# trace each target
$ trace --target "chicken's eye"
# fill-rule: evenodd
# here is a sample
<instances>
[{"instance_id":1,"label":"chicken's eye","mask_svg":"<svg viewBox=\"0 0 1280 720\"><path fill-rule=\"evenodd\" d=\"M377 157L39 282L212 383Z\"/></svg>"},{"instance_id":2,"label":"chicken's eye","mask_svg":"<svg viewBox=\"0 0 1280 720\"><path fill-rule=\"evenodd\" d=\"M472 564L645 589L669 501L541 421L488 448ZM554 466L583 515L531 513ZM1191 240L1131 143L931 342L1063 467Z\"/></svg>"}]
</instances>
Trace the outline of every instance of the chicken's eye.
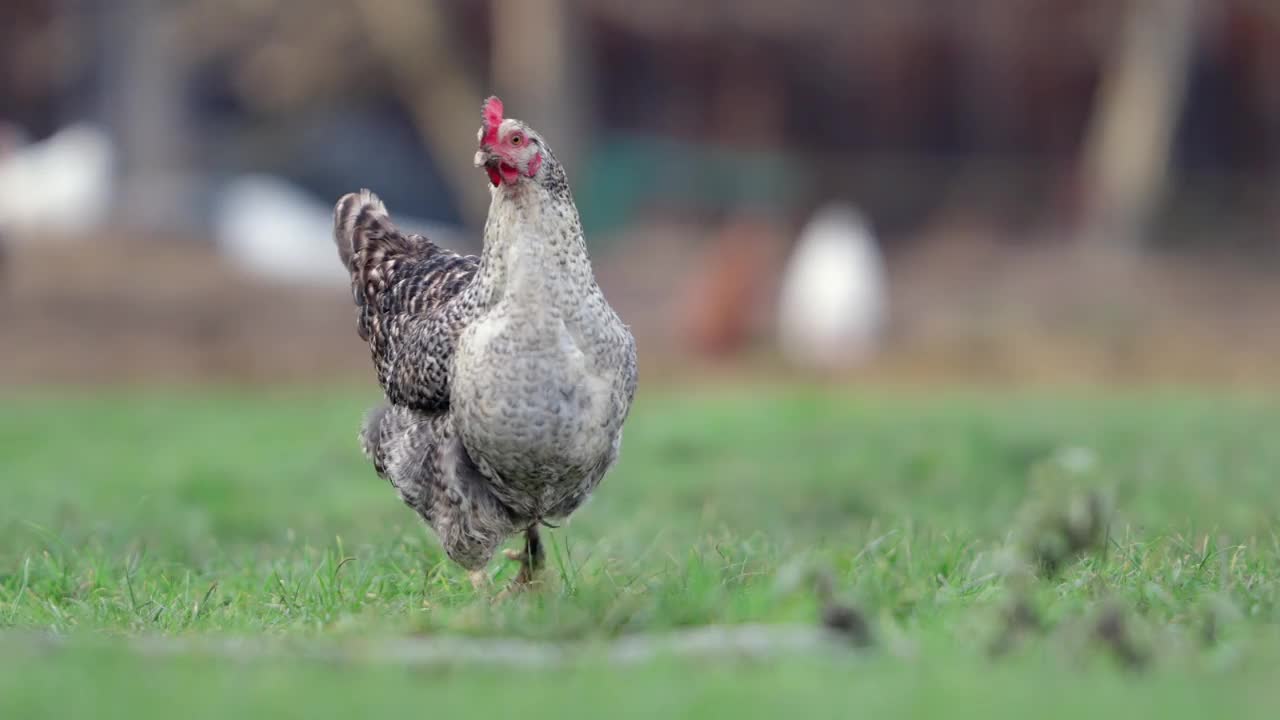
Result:
<instances>
[{"instance_id":1,"label":"chicken's eye","mask_svg":"<svg viewBox=\"0 0 1280 720\"><path fill-rule=\"evenodd\" d=\"M519 134L514 134L510 139L511 144L517 146L521 145L523 141L523 137Z\"/></svg>"}]
</instances>

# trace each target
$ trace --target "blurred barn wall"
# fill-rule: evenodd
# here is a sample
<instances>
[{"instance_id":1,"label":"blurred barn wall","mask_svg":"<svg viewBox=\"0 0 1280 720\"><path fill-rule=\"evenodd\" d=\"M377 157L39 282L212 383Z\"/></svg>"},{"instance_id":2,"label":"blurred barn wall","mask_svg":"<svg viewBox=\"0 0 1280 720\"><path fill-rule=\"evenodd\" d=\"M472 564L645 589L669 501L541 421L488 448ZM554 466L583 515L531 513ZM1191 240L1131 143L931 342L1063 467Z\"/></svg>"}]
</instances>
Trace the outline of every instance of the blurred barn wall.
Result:
<instances>
[{"instance_id":1,"label":"blurred barn wall","mask_svg":"<svg viewBox=\"0 0 1280 720\"><path fill-rule=\"evenodd\" d=\"M512 113L543 129L567 162L603 286L637 332L654 373L680 373L709 347L707 362L772 365L772 314L782 262L812 211L832 200L852 202L869 218L888 261L891 316L884 350L870 372L996 377L1272 377L1280 341L1276 271L1280 237L1280 6L1268 0L913 0L908 2L593 0L399 2L395 0L7 0L0 13L0 164L75 121L100 124L114 141L115 181L101 188L113 211L103 226L79 237L0 223L0 382L364 377L366 366L343 288L263 278L218 252L219 193L238 177L264 173L294 185L321 206L354 187L371 186L399 213L449 228L473 251L487 202L484 181L469 165L479 100L502 92ZM1126 167L1149 167L1159 177L1127 195L1111 191ZM1099 207L1119 196L1137 223L1099 224ZM63 182L54 171L20 184L30 194ZM1148 137L1165 132L1168 143L1107 142L1105 137ZM330 253L325 236L298 252Z\"/></svg>"}]
</instances>

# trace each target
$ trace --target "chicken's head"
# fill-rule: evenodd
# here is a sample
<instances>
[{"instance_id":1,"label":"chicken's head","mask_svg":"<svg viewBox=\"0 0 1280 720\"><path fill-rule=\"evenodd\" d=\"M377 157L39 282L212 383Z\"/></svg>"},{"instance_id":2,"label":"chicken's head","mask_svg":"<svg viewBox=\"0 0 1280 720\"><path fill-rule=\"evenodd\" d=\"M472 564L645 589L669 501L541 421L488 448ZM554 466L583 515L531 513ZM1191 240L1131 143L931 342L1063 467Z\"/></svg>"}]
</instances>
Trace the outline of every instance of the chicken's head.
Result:
<instances>
[{"instance_id":1,"label":"chicken's head","mask_svg":"<svg viewBox=\"0 0 1280 720\"><path fill-rule=\"evenodd\" d=\"M479 148L475 156L475 166L485 168L493 187L502 185L512 186L526 179L537 178L548 150L540 136L521 121L503 117L503 103L498 97L492 96L485 101L482 110L482 124L478 134Z\"/></svg>"}]
</instances>

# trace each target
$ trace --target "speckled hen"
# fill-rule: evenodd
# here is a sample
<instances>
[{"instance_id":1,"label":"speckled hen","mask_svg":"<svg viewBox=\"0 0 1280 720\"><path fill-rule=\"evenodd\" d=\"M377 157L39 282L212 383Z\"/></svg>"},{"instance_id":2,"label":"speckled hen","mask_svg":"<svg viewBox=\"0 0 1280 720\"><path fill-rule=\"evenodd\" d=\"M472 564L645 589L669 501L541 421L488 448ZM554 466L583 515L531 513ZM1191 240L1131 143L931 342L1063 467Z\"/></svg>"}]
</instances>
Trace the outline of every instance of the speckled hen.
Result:
<instances>
[{"instance_id":1,"label":"speckled hen","mask_svg":"<svg viewBox=\"0 0 1280 720\"><path fill-rule=\"evenodd\" d=\"M541 136L519 120L504 118L502 102L494 96L484 103L475 164L488 174L492 194L481 257L462 256L433 244L428 238L398 232L377 196L366 190L344 196L335 207L335 238L341 260L351 273L359 336L367 341L387 403L370 412L360 435L362 447L377 471L435 531L449 557L468 570L477 586L487 579L484 568L507 537L525 532L525 552L508 556L522 561L515 583L531 582L543 559L537 526L566 518L585 502L618 457L622 432L637 386L635 341L596 285L565 171Z\"/></svg>"}]
</instances>

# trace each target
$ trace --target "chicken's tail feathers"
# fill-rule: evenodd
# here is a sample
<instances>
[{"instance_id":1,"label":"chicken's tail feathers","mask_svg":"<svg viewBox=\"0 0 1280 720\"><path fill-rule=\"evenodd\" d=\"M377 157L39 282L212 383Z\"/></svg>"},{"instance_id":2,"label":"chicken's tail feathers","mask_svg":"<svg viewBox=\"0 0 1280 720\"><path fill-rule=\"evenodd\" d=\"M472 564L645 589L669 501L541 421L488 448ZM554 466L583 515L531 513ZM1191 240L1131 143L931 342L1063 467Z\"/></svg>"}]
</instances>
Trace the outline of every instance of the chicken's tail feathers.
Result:
<instances>
[{"instance_id":1,"label":"chicken's tail feathers","mask_svg":"<svg viewBox=\"0 0 1280 720\"><path fill-rule=\"evenodd\" d=\"M348 270L352 269L352 259L357 241L361 243L365 228L375 219L389 223L389 215L384 204L373 192L367 189L363 189L358 192L346 194L338 200L334 210L334 240L342 263Z\"/></svg>"},{"instance_id":2,"label":"chicken's tail feathers","mask_svg":"<svg viewBox=\"0 0 1280 720\"><path fill-rule=\"evenodd\" d=\"M378 196L368 189L363 189L358 192L345 194L335 205L334 216L334 239L340 259L348 270L354 271L359 259L356 255L380 255L387 250L408 251L411 243L394 225L385 206Z\"/></svg>"}]
</instances>

